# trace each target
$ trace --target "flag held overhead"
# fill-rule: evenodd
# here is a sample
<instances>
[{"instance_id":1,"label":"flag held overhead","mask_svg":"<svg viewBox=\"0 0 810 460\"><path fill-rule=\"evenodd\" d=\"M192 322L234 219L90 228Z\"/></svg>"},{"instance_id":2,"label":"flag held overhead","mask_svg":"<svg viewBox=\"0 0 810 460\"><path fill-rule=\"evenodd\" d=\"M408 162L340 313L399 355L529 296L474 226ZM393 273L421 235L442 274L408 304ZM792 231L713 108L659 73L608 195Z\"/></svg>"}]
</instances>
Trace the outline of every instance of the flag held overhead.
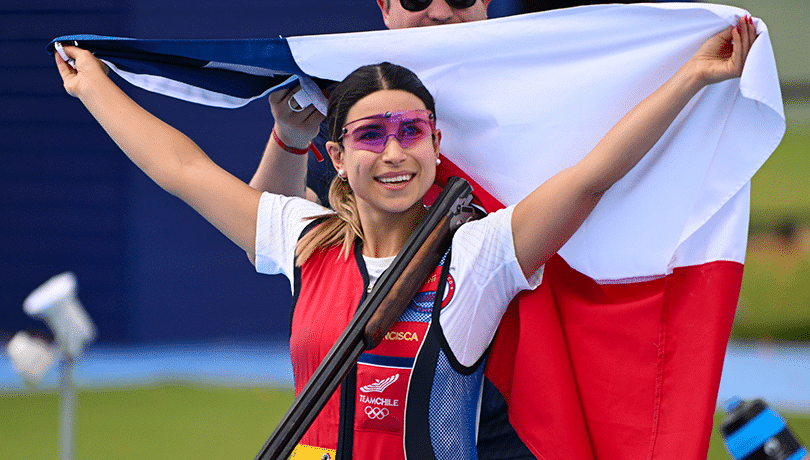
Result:
<instances>
[{"instance_id":1,"label":"flag held overhead","mask_svg":"<svg viewBox=\"0 0 810 460\"><path fill-rule=\"evenodd\" d=\"M773 52L765 24L755 19L759 36L750 51L742 77L705 88L687 106L644 160L612 187L578 231L546 266L542 286L517 298L504 317L486 371L510 403L510 421L533 452L545 459L643 458L656 459L705 458L725 349L739 291L747 237L750 179L779 144L786 126ZM441 177L452 167L486 193L490 208L516 203L550 177L580 160L629 109L660 86L708 38L749 13L738 8L701 2L590 6L438 27L256 40L139 40L81 35L62 36L50 43L74 41L93 52L126 80L145 89L201 104L235 108L306 78L322 88L363 65L387 61L412 69L436 98L437 127L443 131Z\"/></svg>"}]
</instances>

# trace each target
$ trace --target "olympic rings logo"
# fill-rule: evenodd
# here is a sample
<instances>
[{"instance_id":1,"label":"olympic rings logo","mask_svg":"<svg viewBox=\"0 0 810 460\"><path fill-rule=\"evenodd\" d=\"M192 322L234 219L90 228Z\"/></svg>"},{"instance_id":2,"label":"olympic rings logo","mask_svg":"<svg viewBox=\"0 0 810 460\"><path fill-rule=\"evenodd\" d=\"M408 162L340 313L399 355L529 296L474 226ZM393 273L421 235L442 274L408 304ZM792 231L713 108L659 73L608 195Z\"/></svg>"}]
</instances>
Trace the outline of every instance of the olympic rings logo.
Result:
<instances>
[{"instance_id":1,"label":"olympic rings logo","mask_svg":"<svg viewBox=\"0 0 810 460\"><path fill-rule=\"evenodd\" d=\"M386 408L381 408L369 406L366 406L364 410L367 416L371 419L377 419L381 420L385 418L389 414L389 410Z\"/></svg>"}]
</instances>

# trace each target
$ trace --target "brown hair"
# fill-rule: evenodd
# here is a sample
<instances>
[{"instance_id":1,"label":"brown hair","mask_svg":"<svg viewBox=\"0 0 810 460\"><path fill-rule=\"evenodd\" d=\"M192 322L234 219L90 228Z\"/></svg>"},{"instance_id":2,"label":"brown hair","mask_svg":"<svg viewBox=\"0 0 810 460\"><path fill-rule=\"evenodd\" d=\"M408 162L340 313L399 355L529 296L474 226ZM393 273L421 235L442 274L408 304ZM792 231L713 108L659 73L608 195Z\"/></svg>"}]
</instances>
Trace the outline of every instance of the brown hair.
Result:
<instances>
[{"instance_id":1,"label":"brown hair","mask_svg":"<svg viewBox=\"0 0 810 460\"><path fill-rule=\"evenodd\" d=\"M346 122L347 114L356 102L377 91L384 90L403 90L413 94L422 100L428 110L435 114L435 105L433 97L414 73L408 69L386 62L360 67L338 84L331 93L326 117L331 140L341 145L341 131ZM340 254L347 259L353 244L357 238L364 239L355 196L348 182L336 176L332 181L329 192L329 202L335 212L312 217L324 220L300 239L296 247L296 265L302 265L316 250L342 245Z\"/></svg>"}]
</instances>

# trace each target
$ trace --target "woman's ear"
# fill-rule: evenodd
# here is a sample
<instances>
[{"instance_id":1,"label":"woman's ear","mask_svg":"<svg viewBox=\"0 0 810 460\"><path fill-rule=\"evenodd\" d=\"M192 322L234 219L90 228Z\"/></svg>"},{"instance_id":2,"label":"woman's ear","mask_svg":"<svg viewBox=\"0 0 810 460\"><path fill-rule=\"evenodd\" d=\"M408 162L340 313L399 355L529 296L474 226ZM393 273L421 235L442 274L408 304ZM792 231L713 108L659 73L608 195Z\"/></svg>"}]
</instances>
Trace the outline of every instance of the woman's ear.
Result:
<instances>
[{"instance_id":1,"label":"woman's ear","mask_svg":"<svg viewBox=\"0 0 810 460\"><path fill-rule=\"evenodd\" d=\"M436 129L433 136L434 151L438 154L440 151L441 131L438 129Z\"/></svg>"},{"instance_id":2,"label":"woman's ear","mask_svg":"<svg viewBox=\"0 0 810 460\"><path fill-rule=\"evenodd\" d=\"M325 145L329 156L333 164L336 169L343 169L343 165L342 161L343 155L343 149L339 143L332 141L328 141Z\"/></svg>"}]
</instances>

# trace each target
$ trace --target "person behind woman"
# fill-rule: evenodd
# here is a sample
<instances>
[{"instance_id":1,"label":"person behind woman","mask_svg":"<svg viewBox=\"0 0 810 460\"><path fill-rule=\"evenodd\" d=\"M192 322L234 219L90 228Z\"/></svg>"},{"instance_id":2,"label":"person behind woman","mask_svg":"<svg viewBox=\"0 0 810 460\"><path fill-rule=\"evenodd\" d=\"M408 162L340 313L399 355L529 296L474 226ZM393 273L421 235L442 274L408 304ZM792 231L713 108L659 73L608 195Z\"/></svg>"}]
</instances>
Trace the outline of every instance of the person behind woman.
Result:
<instances>
[{"instance_id":1,"label":"person behind woman","mask_svg":"<svg viewBox=\"0 0 810 460\"><path fill-rule=\"evenodd\" d=\"M334 212L302 198L260 193L213 163L191 140L142 109L107 78L103 65L88 52L68 45L64 51L75 60L75 70L56 55L56 63L68 94L76 95L133 162L168 192L180 197L254 258L258 272L285 274L293 283L295 298L291 344L296 391L301 389L351 317L364 294L393 259L426 212L422 200L434 180L441 138L432 97L412 71L386 63L359 68L338 85L331 95L328 112L331 139L326 148L338 172L330 191ZM380 346L363 355L339 394L332 398L296 449L301 458L351 458L477 458L475 443L477 409L486 352L505 308L514 294L539 285L543 265L576 230L613 183L629 172L657 141L688 101L705 85L739 76L756 32L750 18L741 18L738 25L711 37L666 83L629 112L579 163L555 175L515 205L464 225L455 233L450 250Z\"/></svg>"}]
</instances>

